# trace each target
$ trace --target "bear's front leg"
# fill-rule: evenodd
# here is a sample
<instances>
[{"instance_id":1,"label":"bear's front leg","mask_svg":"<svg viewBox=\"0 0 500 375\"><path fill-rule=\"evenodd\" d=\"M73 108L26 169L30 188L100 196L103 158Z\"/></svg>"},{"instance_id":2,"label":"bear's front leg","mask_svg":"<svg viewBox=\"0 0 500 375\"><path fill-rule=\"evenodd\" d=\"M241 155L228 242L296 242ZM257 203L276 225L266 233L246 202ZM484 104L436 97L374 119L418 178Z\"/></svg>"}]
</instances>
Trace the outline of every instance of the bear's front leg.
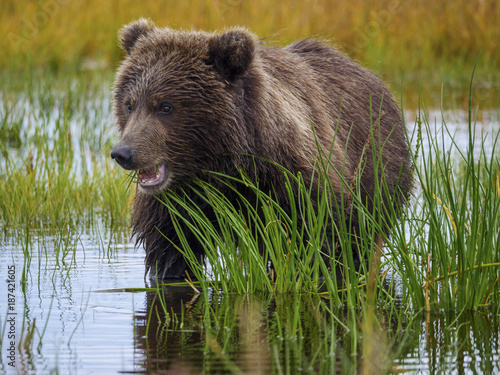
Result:
<instances>
[{"instance_id":1,"label":"bear's front leg","mask_svg":"<svg viewBox=\"0 0 500 375\"><path fill-rule=\"evenodd\" d=\"M149 271L150 276L162 279L173 278L181 278L186 277L186 271L191 273L184 257L178 250L181 244L172 221L171 215L165 205L157 197L138 193L134 201L134 206L132 214L132 220L133 234L137 236L137 245L143 244L145 248L146 254L145 262L146 266L146 275ZM188 244L200 263L204 261L204 251L201 245L194 235L186 228L183 229ZM180 226L185 226L181 222Z\"/></svg>"}]
</instances>

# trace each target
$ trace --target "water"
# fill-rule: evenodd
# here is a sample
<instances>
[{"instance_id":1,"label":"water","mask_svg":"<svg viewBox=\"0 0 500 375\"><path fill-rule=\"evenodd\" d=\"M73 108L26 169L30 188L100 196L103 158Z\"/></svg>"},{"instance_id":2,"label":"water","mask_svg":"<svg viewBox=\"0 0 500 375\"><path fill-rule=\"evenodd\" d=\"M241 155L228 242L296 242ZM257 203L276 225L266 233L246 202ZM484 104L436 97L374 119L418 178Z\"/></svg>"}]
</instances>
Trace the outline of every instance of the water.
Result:
<instances>
[{"instance_id":1,"label":"water","mask_svg":"<svg viewBox=\"0 0 500 375\"><path fill-rule=\"evenodd\" d=\"M136 297L133 293L100 293L101 290L143 286L143 254L134 250L132 244L113 245L113 251L105 253L91 235L82 234L74 249L70 249L64 260L44 245L58 240L45 235L39 241L35 234L32 239L32 248L36 249L29 265L24 263L24 257L20 244L2 245L2 263L0 267L2 280L6 279L8 266L15 267L16 286L15 295L16 343L22 342L21 333L26 334L28 325L34 323L36 328L29 350L16 350L16 366L20 373L42 373L57 369L63 373L75 373L82 369L86 371L116 371L124 367L134 357L132 321L136 310L140 309L143 298ZM0 298L2 313L7 310L5 287ZM27 272L25 284L20 283L23 272ZM4 368L10 369L3 354ZM2 348L5 355L6 342Z\"/></svg>"},{"instance_id":2,"label":"water","mask_svg":"<svg viewBox=\"0 0 500 375\"><path fill-rule=\"evenodd\" d=\"M153 373L185 374L204 373L358 373L368 366L394 373L422 373L489 374L500 373L500 325L497 307L473 312L441 311L431 313L408 311L378 310L381 329L369 334L361 330L362 312L331 306L329 300L309 295L222 295L218 294L200 295L189 286L172 283L158 285L144 277L144 252L135 248L126 225L111 225L96 214L95 222L77 227L61 225L60 231L44 227L43 221L27 228L1 228L0 251L0 280L5 280L0 289L1 373L40 374L51 373L74 374ZM107 130L110 120L109 103L104 101L94 110L75 112L68 122L76 157L74 162L76 174L90 165L86 158L114 136ZM22 138L28 142L17 151L23 160L35 146L40 136L33 126L39 118L32 112L19 116ZM466 113L445 112L444 117L460 151L468 148ZM476 126L475 139L500 131L498 111L485 114ZM43 131L48 134L54 131L55 120L62 116L61 111L49 112ZM370 343L379 363L363 361L362 342ZM446 134L435 139L446 150L451 138ZM441 125L441 113L431 113L429 117ZM407 112L408 123L413 124L415 115ZM490 141L484 143L487 149L493 147ZM424 138L424 149L431 140ZM12 353L10 340L14 342Z\"/></svg>"},{"instance_id":3,"label":"water","mask_svg":"<svg viewBox=\"0 0 500 375\"><path fill-rule=\"evenodd\" d=\"M16 286L15 295L15 315L2 314L2 325L7 317L15 316L16 344L22 343L15 351L15 370L8 365L7 353L9 343L5 339L9 329L4 329L2 347L2 369L8 373L41 374L55 372L67 374L142 373L156 371L172 373L232 373L242 371L252 373L267 373L287 370L291 373L328 373L333 370L339 373L356 372L354 357L359 360L361 356L360 348L354 345L352 333L343 329L337 320L321 313L321 301L305 295L210 295L206 299L188 286L169 285L158 287L150 280L144 280L143 252L122 238L114 241L108 234L102 240L112 240L110 251L105 252L91 235L82 235L74 251L64 260L54 261L54 254L34 253L23 288L19 282L23 272L24 257L20 247L12 244L2 246L1 279L6 280L9 266L15 266ZM500 354L499 317L485 311L465 313L450 312L403 314L397 318L381 310L380 319L384 327L385 343L377 350L392 363L389 367L391 372L431 373L500 373ZM361 312L333 308L338 321L350 328L352 321L359 321ZM7 304L5 285L0 295L1 308L5 313ZM32 340L25 342L29 323L36 326ZM165 315L159 296L163 299L169 315ZM301 322L293 322L296 309ZM32 237L33 245L37 246L37 238ZM207 305L211 310L207 316Z\"/></svg>"}]
</instances>

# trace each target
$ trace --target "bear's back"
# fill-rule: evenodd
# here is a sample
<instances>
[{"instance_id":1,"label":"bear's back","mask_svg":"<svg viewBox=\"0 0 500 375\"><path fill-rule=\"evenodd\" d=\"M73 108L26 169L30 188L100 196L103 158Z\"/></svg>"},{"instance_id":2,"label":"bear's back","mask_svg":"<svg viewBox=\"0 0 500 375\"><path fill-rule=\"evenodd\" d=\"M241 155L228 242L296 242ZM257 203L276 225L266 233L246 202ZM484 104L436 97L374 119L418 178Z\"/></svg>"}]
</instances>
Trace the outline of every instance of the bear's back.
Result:
<instances>
[{"instance_id":1,"label":"bear's back","mask_svg":"<svg viewBox=\"0 0 500 375\"><path fill-rule=\"evenodd\" d=\"M334 48L321 41L307 39L295 42L284 48L260 46L258 54L263 64L258 68L266 71L270 84L263 87L278 87L289 96L282 95L282 115L273 114L273 118L285 118L289 116L286 112L296 110L294 117L302 120L283 125L301 128L300 134L311 139L296 139L297 144L315 147L317 139L327 155L330 151L330 161L337 171L342 171L344 180L354 188L357 171L364 170L361 182L365 193L372 197L375 187L375 176L372 155L372 147L380 148L375 154L381 154L382 164L386 170L385 174L390 191L398 185L406 196L411 186L411 167L401 110L388 89L377 75L361 66ZM333 171L329 174L334 185L340 186L337 172ZM301 104L293 106L286 105L291 102ZM309 131L313 127L314 132Z\"/></svg>"}]
</instances>

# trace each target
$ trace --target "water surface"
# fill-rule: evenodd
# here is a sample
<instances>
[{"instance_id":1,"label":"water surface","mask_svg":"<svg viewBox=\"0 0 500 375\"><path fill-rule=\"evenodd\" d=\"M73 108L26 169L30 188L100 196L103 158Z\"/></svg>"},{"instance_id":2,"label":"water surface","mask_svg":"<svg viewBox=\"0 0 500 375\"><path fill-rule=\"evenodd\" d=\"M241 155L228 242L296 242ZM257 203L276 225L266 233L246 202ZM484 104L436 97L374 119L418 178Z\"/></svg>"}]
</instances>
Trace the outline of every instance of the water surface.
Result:
<instances>
[{"instance_id":1,"label":"water surface","mask_svg":"<svg viewBox=\"0 0 500 375\"><path fill-rule=\"evenodd\" d=\"M358 327L362 320L361 311L343 309L337 306L331 306L329 300L307 295L221 295L214 292L207 296L198 294L190 286L174 284L158 285L152 280L144 278L144 254L142 249L136 249L126 226L114 226L96 217L94 222L75 228L70 226L59 233L46 229L42 222L26 228L1 227L0 254L0 280L6 281L0 292L0 326L2 339L0 372L36 374L55 373L72 374L155 373L189 374L202 373L356 373L361 370L362 356ZM500 373L500 345L498 307L472 312L440 311L431 313L408 311L395 316L393 311L378 311L382 330L371 337L360 338L372 342L378 356L391 373ZM444 113L449 129L459 148L465 150L470 143L464 113ZM500 130L497 114L491 114L478 122L474 134L477 139ZM10 361L10 322L15 319L15 359ZM442 137L424 140L424 147L432 140L449 146L451 137L445 133ZM15 267L15 290L9 293L9 273ZM441 113L432 113L436 124L441 124ZM409 124L414 122L414 114L407 113ZM87 147L75 144L75 149L81 150ZM334 315L325 313L327 306ZM69 125L78 127L78 121Z\"/></svg>"}]
</instances>

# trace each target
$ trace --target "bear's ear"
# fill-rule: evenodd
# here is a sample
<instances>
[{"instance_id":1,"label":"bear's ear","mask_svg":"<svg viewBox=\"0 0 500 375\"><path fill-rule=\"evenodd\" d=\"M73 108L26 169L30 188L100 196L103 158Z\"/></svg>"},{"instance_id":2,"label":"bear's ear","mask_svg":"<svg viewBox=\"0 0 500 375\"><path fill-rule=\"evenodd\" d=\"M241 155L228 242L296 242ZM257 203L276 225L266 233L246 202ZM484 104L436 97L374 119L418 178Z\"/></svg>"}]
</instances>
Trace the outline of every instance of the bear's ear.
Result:
<instances>
[{"instance_id":1,"label":"bear's ear","mask_svg":"<svg viewBox=\"0 0 500 375\"><path fill-rule=\"evenodd\" d=\"M209 40L209 63L213 64L216 70L220 72L225 77L232 80L246 71L253 59L255 50L255 37L248 32L242 29L236 29L225 32L224 34L216 36Z\"/></svg>"},{"instance_id":2,"label":"bear's ear","mask_svg":"<svg viewBox=\"0 0 500 375\"><path fill-rule=\"evenodd\" d=\"M119 32L119 36L120 46L129 54L140 37L146 35L152 31L156 27L152 21L142 18L123 27Z\"/></svg>"}]
</instances>

